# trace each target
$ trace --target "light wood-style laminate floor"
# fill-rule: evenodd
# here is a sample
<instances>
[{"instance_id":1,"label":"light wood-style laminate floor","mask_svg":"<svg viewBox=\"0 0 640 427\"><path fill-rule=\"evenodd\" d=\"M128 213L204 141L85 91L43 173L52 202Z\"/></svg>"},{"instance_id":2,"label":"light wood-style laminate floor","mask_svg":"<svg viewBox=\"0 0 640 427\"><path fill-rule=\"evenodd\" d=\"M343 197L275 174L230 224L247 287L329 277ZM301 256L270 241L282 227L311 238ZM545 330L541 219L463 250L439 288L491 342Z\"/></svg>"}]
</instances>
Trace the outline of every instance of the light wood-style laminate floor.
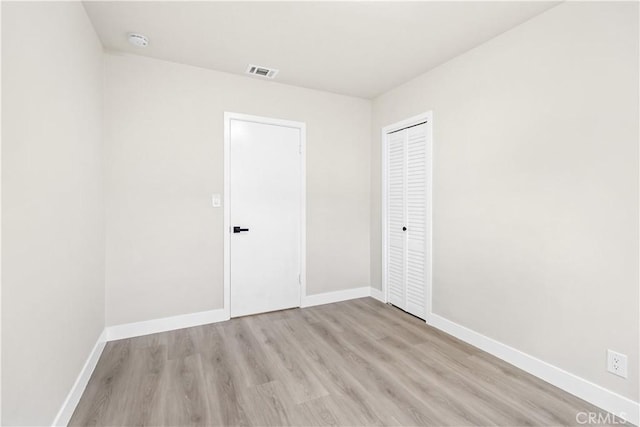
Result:
<instances>
[{"instance_id":1,"label":"light wood-style laminate floor","mask_svg":"<svg viewBox=\"0 0 640 427\"><path fill-rule=\"evenodd\" d=\"M354 426L385 425L403 426L576 425L576 413L583 411L599 411L595 407L446 334L427 326L424 322L397 309L370 298L364 298L334 304L276 312L234 319L224 322L108 343L69 425L150 426L224 425L229 426Z\"/></svg>"}]
</instances>

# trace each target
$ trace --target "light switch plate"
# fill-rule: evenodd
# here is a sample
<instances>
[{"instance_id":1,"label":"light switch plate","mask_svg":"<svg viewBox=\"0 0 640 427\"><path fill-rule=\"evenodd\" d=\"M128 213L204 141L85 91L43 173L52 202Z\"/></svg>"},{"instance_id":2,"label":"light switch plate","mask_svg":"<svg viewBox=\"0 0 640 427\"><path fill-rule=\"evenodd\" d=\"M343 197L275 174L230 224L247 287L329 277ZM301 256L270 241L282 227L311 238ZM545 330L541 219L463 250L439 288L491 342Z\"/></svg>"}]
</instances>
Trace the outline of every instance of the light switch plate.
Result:
<instances>
[{"instance_id":1,"label":"light switch plate","mask_svg":"<svg viewBox=\"0 0 640 427\"><path fill-rule=\"evenodd\" d=\"M212 206L215 207L220 207L221 205L221 195L218 193L212 195Z\"/></svg>"}]
</instances>

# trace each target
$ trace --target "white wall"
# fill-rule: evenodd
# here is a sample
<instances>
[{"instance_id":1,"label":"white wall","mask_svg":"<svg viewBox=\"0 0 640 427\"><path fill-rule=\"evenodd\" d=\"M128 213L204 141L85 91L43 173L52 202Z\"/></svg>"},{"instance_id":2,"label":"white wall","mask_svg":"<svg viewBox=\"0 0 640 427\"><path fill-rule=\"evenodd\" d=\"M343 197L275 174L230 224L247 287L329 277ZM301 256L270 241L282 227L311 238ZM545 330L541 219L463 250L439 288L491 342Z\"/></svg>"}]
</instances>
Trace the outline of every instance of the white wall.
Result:
<instances>
[{"instance_id":1,"label":"white wall","mask_svg":"<svg viewBox=\"0 0 640 427\"><path fill-rule=\"evenodd\" d=\"M102 48L81 4L77 2L44 3L2 2L2 240L2 425L50 425L104 327L104 214L102 180L102 91L103 65Z\"/></svg>"},{"instance_id":2,"label":"white wall","mask_svg":"<svg viewBox=\"0 0 640 427\"><path fill-rule=\"evenodd\" d=\"M433 278L433 312L637 401L638 397L638 256L638 3L570 2L558 6L479 47L375 99L373 105L371 272L373 286L380 286L380 128L426 110L433 110L434 123ZM610 348L629 355L629 380L606 373L606 350Z\"/></svg>"},{"instance_id":3,"label":"white wall","mask_svg":"<svg viewBox=\"0 0 640 427\"><path fill-rule=\"evenodd\" d=\"M223 303L223 209L211 207L211 193L223 193L223 112L228 111L307 122L307 290L312 294L369 285L369 210L371 105L369 101L135 56L109 54L106 58L105 140L107 212L106 284L107 290L107 324L112 325L221 308Z\"/></svg>"}]
</instances>

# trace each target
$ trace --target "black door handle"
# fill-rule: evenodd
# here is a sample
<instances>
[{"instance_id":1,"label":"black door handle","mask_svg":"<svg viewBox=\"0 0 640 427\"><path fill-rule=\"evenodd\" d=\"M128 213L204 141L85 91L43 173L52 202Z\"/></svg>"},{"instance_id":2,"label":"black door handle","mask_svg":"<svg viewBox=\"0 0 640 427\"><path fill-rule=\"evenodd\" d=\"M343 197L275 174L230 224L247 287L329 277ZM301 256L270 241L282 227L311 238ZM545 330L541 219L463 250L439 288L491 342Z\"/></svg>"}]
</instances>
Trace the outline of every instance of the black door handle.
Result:
<instances>
[{"instance_id":1,"label":"black door handle","mask_svg":"<svg viewBox=\"0 0 640 427\"><path fill-rule=\"evenodd\" d=\"M406 226L403 226L402 230L405 231L407 230Z\"/></svg>"},{"instance_id":2,"label":"black door handle","mask_svg":"<svg viewBox=\"0 0 640 427\"><path fill-rule=\"evenodd\" d=\"M242 228L239 226L234 226L233 229L233 233L237 233L249 231L249 229L247 228Z\"/></svg>"}]
</instances>

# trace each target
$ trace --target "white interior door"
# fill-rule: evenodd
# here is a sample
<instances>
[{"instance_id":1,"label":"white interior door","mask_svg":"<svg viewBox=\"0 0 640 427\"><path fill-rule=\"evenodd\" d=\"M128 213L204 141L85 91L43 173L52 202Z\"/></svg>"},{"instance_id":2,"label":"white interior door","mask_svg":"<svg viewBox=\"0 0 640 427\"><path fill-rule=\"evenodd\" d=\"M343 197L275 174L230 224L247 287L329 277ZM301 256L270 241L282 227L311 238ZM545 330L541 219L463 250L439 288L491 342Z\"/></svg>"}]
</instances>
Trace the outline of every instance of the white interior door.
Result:
<instances>
[{"instance_id":1,"label":"white interior door","mask_svg":"<svg viewBox=\"0 0 640 427\"><path fill-rule=\"evenodd\" d=\"M301 129L290 127L243 120L231 119L229 124L230 164L229 185L230 217L230 314L233 317L300 306L301 242L302 202Z\"/></svg>"},{"instance_id":2,"label":"white interior door","mask_svg":"<svg viewBox=\"0 0 640 427\"><path fill-rule=\"evenodd\" d=\"M395 130L386 134L386 198L385 215L386 243L385 264L387 295L387 301L410 313L422 318L426 318L428 280L430 280L430 242L429 171L430 163L427 136L427 124L423 123Z\"/></svg>"}]
</instances>

